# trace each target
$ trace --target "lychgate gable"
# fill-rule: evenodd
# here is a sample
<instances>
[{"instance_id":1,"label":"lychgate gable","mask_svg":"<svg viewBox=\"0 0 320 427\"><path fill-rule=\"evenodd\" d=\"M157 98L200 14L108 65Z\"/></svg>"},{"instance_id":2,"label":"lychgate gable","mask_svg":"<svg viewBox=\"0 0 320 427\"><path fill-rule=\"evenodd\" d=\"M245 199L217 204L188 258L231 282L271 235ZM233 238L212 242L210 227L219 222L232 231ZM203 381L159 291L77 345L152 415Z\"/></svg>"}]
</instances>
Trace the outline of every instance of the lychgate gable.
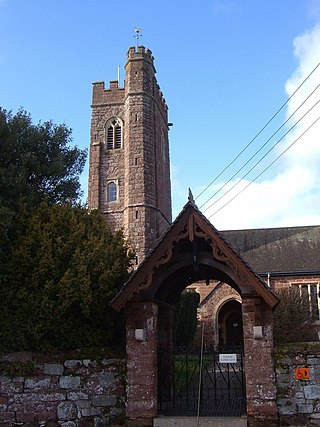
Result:
<instances>
[{"instance_id":1,"label":"lychgate gable","mask_svg":"<svg viewBox=\"0 0 320 427\"><path fill-rule=\"evenodd\" d=\"M179 296L183 288L196 280L209 279L215 277L223 280L238 291L240 295L261 297L272 309L277 305L278 299L262 280L239 255L229 246L216 229L191 202L188 202L180 214L149 256L138 268L124 285L111 303L112 307L119 311L131 299L143 301L160 300L167 303L172 302L167 300L168 292L165 288L170 287L170 294L174 295L173 287L178 286L177 292Z\"/></svg>"}]
</instances>

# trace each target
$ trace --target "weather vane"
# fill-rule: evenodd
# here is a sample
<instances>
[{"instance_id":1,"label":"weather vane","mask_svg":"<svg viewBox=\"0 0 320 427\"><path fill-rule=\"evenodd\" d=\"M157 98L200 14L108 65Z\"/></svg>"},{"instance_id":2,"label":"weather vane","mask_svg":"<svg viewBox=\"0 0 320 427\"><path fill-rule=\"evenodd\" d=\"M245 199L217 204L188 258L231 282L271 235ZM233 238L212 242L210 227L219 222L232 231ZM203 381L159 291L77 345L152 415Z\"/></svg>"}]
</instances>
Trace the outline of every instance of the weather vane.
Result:
<instances>
[{"instance_id":1,"label":"weather vane","mask_svg":"<svg viewBox=\"0 0 320 427\"><path fill-rule=\"evenodd\" d=\"M142 37L142 33L141 35L142 29L140 28L135 28L135 30L134 30L136 34L132 37L136 38L136 44L138 50L138 46L139 38Z\"/></svg>"}]
</instances>

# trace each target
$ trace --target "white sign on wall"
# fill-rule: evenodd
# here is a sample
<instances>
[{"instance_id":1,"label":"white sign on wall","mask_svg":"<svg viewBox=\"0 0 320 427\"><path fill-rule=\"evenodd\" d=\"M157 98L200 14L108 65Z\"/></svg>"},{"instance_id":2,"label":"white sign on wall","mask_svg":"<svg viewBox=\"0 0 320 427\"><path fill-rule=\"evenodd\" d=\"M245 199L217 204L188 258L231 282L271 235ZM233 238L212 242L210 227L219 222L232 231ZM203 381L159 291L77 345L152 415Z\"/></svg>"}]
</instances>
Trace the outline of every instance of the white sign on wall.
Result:
<instances>
[{"instance_id":1,"label":"white sign on wall","mask_svg":"<svg viewBox=\"0 0 320 427\"><path fill-rule=\"evenodd\" d=\"M219 363L237 363L237 354L219 354Z\"/></svg>"}]
</instances>

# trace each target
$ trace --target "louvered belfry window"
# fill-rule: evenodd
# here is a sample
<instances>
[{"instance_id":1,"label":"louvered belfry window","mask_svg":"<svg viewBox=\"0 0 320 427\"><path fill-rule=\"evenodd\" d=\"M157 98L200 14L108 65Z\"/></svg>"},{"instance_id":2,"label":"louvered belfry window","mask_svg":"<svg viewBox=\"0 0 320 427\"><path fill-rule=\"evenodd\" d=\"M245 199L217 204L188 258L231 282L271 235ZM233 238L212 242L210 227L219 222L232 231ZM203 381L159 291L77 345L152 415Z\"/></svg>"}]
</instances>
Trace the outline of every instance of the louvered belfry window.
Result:
<instances>
[{"instance_id":1,"label":"louvered belfry window","mask_svg":"<svg viewBox=\"0 0 320 427\"><path fill-rule=\"evenodd\" d=\"M114 148L117 149L121 148L121 127L118 125L116 125L115 128L115 144Z\"/></svg>"},{"instance_id":2,"label":"louvered belfry window","mask_svg":"<svg viewBox=\"0 0 320 427\"><path fill-rule=\"evenodd\" d=\"M108 125L106 130L107 150L118 149L122 148L122 127L118 120L113 119Z\"/></svg>"},{"instance_id":3,"label":"louvered belfry window","mask_svg":"<svg viewBox=\"0 0 320 427\"><path fill-rule=\"evenodd\" d=\"M107 134L107 148L108 150L113 149L113 139L114 141L113 134L113 127L111 125L108 127Z\"/></svg>"}]
</instances>

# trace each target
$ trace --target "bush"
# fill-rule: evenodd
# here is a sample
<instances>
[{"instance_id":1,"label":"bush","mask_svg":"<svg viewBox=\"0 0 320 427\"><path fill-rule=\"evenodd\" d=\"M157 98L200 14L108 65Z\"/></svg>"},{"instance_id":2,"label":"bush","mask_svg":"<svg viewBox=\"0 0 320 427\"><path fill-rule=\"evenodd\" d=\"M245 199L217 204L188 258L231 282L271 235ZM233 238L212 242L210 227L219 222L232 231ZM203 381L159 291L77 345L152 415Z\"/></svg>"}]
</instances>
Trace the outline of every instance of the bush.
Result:
<instances>
[{"instance_id":1,"label":"bush","mask_svg":"<svg viewBox=\"0 0 320 427\"><path fill-rule=\"evenodd\" d=\"M276 344L298 342L318 341L318 338L310 310L310 305L307 295L301 294L299 288L294 286L287 289L280 290L276 292L278 297L280 298L280 302L274 313L274 340Z\"/></svg>"},{"instance_id":2,"label":"bush","mask_svg":"<svg viewBox=\"0 0 320 427\"><path fill-rule=\"evenodd\" d=\"M113 235L107 226L103 216L96 211L90 213L84 208L71 206L71 204L50 206L44 201L31 214L21 207L18 217L14 240L9 250L5 279L0 289L0 347L2 351L41 350L63 350L89 346L115 344L125 337L122 318L109 307L109 303L127 277L131 258L121 232Z\"/></svg>"}]
</instances>

